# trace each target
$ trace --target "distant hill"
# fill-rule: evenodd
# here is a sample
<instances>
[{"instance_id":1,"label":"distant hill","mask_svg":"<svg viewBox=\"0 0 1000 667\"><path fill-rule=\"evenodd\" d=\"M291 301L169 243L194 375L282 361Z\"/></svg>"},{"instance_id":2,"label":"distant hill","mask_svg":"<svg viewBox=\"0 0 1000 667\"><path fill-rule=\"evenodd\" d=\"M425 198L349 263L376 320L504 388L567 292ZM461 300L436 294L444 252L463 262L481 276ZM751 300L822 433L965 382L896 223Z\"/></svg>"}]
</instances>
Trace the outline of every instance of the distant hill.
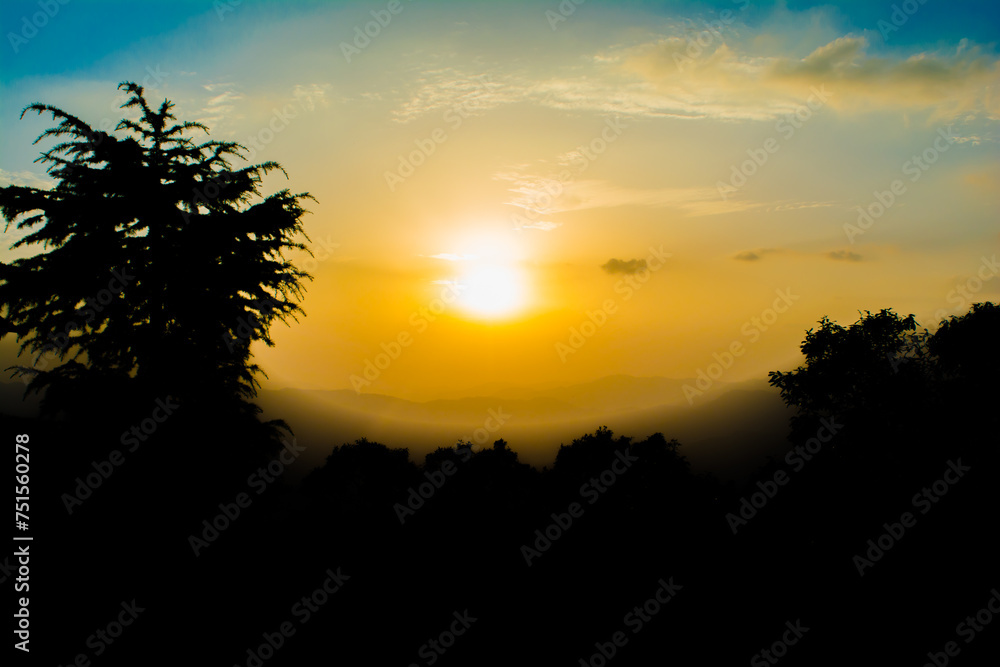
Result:
<instances>
[{"instance_id":1,"label":"distant hill","mask_svg":"<svg viewBox=\"0 0 1000 667\"><path fill-rule=\"evenodd\" d=\"M319 465L333 447L365 437L393 447L409 447L411 458L420 463L424 455L437 447L454 445L459 439L473 439L477 429L492 427L491 414L502 414L506 422L483 440L484 430L478 433L486 446L502 436L523 460L539 467L552 463L559 446L605 425L620 434L643 438L657 431L682 442L685 455L699 470L710 470L727 478L741 478L756 469L767 455L784 451L790 413L776 392L763 381L717 385L689 406L680 388L694 381L617 375L586 383L552 388L497 388L497 395L416 402L375 394L358 394L350 390L330 391L293 390L261 391L257 401L265 410L264 418L284 418L294 429L298 442L308 448L302 459L310 466Z\"/></svg>"}]
</instances>

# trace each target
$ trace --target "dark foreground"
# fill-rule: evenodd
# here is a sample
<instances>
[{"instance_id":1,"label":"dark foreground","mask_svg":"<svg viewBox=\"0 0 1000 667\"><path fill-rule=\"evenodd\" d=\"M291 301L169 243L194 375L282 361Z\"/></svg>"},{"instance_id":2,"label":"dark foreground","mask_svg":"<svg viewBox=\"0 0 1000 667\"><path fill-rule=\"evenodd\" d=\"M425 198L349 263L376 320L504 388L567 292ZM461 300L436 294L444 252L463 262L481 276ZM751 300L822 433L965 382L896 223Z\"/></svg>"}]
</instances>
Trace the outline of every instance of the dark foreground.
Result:
<instances>
[{"instance_id":1,"label":"dark foreground","mask_svg":"<svg viewBox=\"0 0 1000 667\"><path fill-rule=\"evenodd\" d=\"M367 665L531 665L773 664L992 665L1000 646L1000 571L997 566L998 469L995 384L938 393L906 408L907 422L860 416L803 417L793 423L788 456L768 462L744 489L691 473L679 445L657 434L642 441L599 430L562 449L550 470L538 471L517 461L516 443L440 449L418 467L405 452L366 442L340 447L296 489L271 476L298 454L291 437L281 452L264 447L256 426L177 410L147 435L140 428L156 404L122 396L92 421L3 420L3 435L13 453L17 433L30 436L30 514L29 537L29 574L20 582L16 555L2 561L8 599L29 597L30 664ZM144 439L125 437L136 423Z\"/></svg>"}]
</instances>

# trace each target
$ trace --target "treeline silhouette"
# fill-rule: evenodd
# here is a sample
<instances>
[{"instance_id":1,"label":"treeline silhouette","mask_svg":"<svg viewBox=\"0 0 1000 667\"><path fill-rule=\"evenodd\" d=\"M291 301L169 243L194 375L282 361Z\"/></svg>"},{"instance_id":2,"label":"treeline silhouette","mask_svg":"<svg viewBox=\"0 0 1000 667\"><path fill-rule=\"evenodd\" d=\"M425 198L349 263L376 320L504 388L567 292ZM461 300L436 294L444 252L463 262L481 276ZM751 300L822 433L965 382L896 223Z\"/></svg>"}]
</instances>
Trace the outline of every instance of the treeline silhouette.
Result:
<instances>
[{"instance_id":1,"label":"treeline silhouette","mask_svg":"<svg viewBox=\"0 0 1000 667\"><path fill-rule=\"evenodd\" d=\"M264 479L260 462L233 455L228 477L206 481L198 454L219 445L227 452L247 451L245 438L266 436L178 409L69 515L62 499L123 430L106 406L85 423L23 420L9 425L32 434L36 449L46 568L40 575L39 627L60 628L43 648L64 665L80 652L96 657L85 641L127 599L149 609L100 660L132 664L154 648L174 662L196 654L200 663L252 665L269 637L281 647L260 664L580 664L743 664L781 641L787 622L809 630L781 655L782 664L925 664L951 640L960 647L963 664L983 664L997 650L996 628L984 628L968 645L955 627L985 607L996 584L997 379L1000 306L986 302L946 322L932 335L886 309L845 328L824 319L802 344L806 364L771 381L798 410L791 429L788 456L772 458L742 487L691 472L680 443L658 434L639 440L601 428L560 448L552 465L539 470L522 463L503 439L484 447L465 442L429 453L419 466L406 450L364 440L332 447L326 462L295 487ZM313 612L300 604L338 570L349 578ZM465 612L476 621L441 653L429 647ZM663 582L679 586L668 604L651 604ZM280 642L273 638L284 622L295 632ZM294 459L294 438L288 438L285 459Z\"/></svg>"}]
</instances>

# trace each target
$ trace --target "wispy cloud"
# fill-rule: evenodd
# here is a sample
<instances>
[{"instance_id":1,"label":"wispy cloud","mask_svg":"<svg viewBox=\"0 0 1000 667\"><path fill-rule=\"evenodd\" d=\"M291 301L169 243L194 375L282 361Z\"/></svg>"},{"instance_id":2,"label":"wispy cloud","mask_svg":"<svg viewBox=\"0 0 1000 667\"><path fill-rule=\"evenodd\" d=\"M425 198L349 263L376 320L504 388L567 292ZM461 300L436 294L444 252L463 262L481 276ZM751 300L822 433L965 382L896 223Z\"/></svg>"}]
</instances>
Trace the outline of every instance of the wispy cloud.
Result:
<instances>
[{"instance_id":1,"label":"wispy cloud","mask_svg":"<svg viewBox=\"0 0 1000 667\"><path fill-rule=\"evenodd\" d=\"M28 170L13 172L0 169L0 187L12 185L30 187L47 190L52 188L56 183L46 175L38 174Z\"/></svg>"},{"instance_id":2,"label":"wispy cloud","mask_svg":"<svg viewBox=\"0 0 1000 667\"><path fill-rule=\"evenodd\" d=\"M581 63L545 72L492 72L484 78L453 68L429 67L419 72L392 117L403 124L425 114L463 106L473 115L503 104L522 102L571 112L590 112L628 117L742 120L770 121L797 111L820 86L830 93L829 105L842 112L861 112L891 109L905 112L928 111L933 120L975 119L1000 120L1000 98L993 92L1000 81L1000 59L967 42L949 51L924 51L901 56L874 56L868 53L869 43L864 36L845 35L821 45L804 57L755 54L745 45L754 42L721 35L695 58L689 57L691 40L680 24L668 34L653 35L638 43L603 48ZM732 35L753 34L755 30L734 23ZM757 38L769 38L758 30Z\"/></svg>"},{"instance_id":3,"label":"wispy cloud","mask_svg":"<svg viewBox=\"0 0 1000 667\"><path fill-rule=\"evenodd\" d=\"M734 199L722 200L715 187L665 188L646 189L622 186L603 180L592 179L562 182L555 178L508 170L494 175L494 179L512 182L512 187L508 189L514 196L505 203L524 210L535 217L569 211L627 206L660 207L677 209L682 215L693 217L719 215L769 207L773 210L790 210L832 205L827 202L761 202Z\"/></svg>"},{"instance_id":4,"label":"wispy cloud","mask_svg":"<svg viewBox=\"0 0 1000 667\"><path fill-rule=\"evenodd\" d=\"M306 111L313 111L317 108L327 108L330 104L329 97L332 87L330 84L322 84L312 83L310 84L299 84L295 85L292 91L292 101L298 107Z\"/></svg>"},{"instance_id":5,"label":"wispy cloud","mask_svg":"<svg viewBox=\"0 0 1000 667\"><path fill-rule=\"evenodd\" d=\"M239 105L246 97L235 89L237 84L230 82L204 84L202 87L212 95L203 104L197 120L212 128L220 128L228 124L237 117L243 117L237 111Z\"/></svg>"},{"instance_id":6,"label":"wispy cloud","mask_svg":"<svg viewBox=\"0 0 1000 667\"><path fill-rule=\"evenodd\" d=\"M407 123L430 113L454 114L454 118L464 118L480 114L501 105L519 101L518 87L509 75L498 81L498 75L487 73L471 73L449 67L427 70L418 74L404 102L390 113L392 117L398 123Z\"/></svg>"}]
</instances>

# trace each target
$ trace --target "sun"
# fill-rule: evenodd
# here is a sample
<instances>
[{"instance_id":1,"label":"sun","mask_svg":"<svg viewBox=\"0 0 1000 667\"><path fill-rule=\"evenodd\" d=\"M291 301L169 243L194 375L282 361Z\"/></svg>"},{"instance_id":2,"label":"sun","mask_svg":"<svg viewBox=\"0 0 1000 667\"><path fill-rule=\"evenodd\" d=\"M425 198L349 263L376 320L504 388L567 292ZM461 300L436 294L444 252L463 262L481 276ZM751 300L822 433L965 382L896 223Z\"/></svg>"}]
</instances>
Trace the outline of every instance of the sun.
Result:
<instances>
[{"instance_id":1,"label":"sun","mask_svg":"<svg viewBox=\"0 0 1000 667\"><path fill-rule=\"evenodd\" d=\"M506 220L498 224L471 225L448 238L443 252L429 257L446 262L450 265L447 277L443 276L436 283L449 285L457 295L453 302L458 315L466 319L497 322L517 317L532 307L530 277L523 240L514 234Z\"/></svg>"},{"instance_id":2,"label":"sun","mask_svg":"<svg viewBox=\"0 0 1000 667\"><path fill-rule=\"evenodd\" d=\"M469 314L485 319L496 319L508 317L520 311L525 305L525 286L520 272L516 267L493 263L479 263L472 261L455 283L459 295L457 301L460 307Z\"/></svg>"}]
</instances>

